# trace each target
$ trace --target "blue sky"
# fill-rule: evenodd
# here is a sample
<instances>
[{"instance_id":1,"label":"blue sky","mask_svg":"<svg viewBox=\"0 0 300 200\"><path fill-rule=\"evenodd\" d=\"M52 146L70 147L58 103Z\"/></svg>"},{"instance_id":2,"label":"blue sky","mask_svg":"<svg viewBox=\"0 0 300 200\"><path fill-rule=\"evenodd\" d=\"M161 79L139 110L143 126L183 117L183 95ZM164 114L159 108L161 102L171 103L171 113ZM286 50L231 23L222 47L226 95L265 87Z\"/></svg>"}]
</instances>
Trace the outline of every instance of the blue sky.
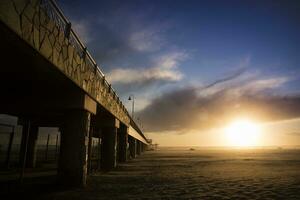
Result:
<instances>
[{"instance_id":1,"label":"blue sky","mask_svg":"<svg viewBox=\"0 0 300 200\"><path fill-rule=\"evenodd\" d=\"M223 1L219 0L207 1L101 1L59 0L58 3L71 22L75 30L87 45L89 50L116 90L130 110L130 103L126 100L129 94L135 94L137 105L136 111L149 127L153 118L172 116L173 112L167 111L168 115L161 113L157 116L146 111L154 108L161 110L160 108L175 103L168 101L164 104L161 104L172 95L172 101L177 99L176 94L180 95L187 92L195 93L195 96L188 94L192 100L182 101L183 107L189 107L185 104L191 104L198 108L204 98L210 99L230 97L230 102L235 102L234 107L243 103L246 95L251 95L254 105L262 105L258 97L272 99L277 98L273 102L279 102L282 97L293 97L291 101L297 105L298 101L300 80L300 1ZM290 119L297 117L288 107L283 115ZM175 131L171 127L182 127L180 123L169 127L168 131ZM178 103L174 109L178 110ZM191 127L181 128L185 130Z\"/></svg>"}]
</instances>

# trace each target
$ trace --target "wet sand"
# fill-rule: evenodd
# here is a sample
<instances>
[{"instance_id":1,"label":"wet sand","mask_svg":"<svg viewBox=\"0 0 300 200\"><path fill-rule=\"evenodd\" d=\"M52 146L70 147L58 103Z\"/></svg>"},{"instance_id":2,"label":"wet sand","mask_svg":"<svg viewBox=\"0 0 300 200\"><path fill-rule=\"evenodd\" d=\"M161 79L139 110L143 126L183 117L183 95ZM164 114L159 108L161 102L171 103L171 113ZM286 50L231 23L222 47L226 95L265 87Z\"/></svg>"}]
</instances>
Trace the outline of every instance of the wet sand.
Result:
<instances>
[{"instance_id":1,"label":"wet sand","mask_svg":"<svg viewBox=\"0 0 300 200\"><path fill-rule=\"evenodd\" d=\"M99 173L95 174L88 179L88 188L56 192L43 197L47 199L128 199L300 199L300 150L223 150L194 148L194 152L187 148L161 148L160 150L154 151L149 151L137 158L119 166L116 170L108 173Z\"/></svg>"}]
</instances>

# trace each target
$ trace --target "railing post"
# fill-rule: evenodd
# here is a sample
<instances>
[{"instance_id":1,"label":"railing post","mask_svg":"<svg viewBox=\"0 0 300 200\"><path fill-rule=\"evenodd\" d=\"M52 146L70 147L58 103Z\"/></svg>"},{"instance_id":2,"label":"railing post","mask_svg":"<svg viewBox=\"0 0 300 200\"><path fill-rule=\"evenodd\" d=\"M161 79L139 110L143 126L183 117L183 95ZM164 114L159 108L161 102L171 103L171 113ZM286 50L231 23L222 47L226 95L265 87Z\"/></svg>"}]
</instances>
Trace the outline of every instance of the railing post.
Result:
<instances>
[{"instance_id":1,"label":"railing post","mask_svg":"<svg viewBox=\"0 0 300 200\"><path fill-rule=\"evenodd\" d=\"M84 46L82 54L82 58L85 59L87 52L87 48L85 47Z\"/></svg>"},{"instance_id":2,"label":"railing post","mask_svg":"<svg viewBox=\"0 0 300 200\"><path fill-rule=\"evenodd\" d=\"M95 74L96 74L98 66L97 65L97 64L94 65L95 69Z\"/></svg>"},{"instance_id":3,"label":"railing post","mask_svg":"<svg viewBox=\"0 0 300 200\"><path fill-rule=\"evenodd\" d=\"M70 38L71 28L71 23L69 22L70 23L66 23L65 28L65 36L68 40Z\"/></svg>"}]
</instances>

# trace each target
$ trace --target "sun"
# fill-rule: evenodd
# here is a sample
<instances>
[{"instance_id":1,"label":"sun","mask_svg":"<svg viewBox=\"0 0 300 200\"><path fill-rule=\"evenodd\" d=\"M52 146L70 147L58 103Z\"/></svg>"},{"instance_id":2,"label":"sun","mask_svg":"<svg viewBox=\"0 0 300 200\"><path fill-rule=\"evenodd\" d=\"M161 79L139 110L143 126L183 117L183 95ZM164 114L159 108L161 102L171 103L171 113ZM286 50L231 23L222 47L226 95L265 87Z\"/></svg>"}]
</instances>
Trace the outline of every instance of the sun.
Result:
<instances>
[{"instance_id":1,"label":"sun","mask_svg":"<svg viewBox=\"0 0 300 200\"><path fill-rule=\"evenodd\" d=\"M241 119L233 122L226 128L225 129L226 136L227 138L229 146L245 147L256 146L259 144L260 134L260 129L259 125L249 120L245 119Z\"/></svg>"}]
</instances>

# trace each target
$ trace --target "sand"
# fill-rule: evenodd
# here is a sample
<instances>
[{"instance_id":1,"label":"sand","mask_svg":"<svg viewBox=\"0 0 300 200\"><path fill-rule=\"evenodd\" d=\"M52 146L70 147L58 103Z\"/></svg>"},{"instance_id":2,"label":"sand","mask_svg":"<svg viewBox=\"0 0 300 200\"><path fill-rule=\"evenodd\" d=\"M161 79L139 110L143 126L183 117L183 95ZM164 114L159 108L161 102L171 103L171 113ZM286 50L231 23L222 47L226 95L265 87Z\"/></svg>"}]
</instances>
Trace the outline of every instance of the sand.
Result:
<instances>
[{"instance_id":1,"label":"sand","mask_svg":"<svg viewBox=\"0 0 300 200\"><path fill-rule=\"evenodd\" d=\"M97 173L88 178L88 186L83 189L76 189L52 193L39 198L52 199L147 199L259 199L300 199L300 150L271 149L259 150L225 150L193 148L196 150L190 150L190 148L161 148L156 151L149 151L137 158L119 166L116 170L108 173Z\"/></svg>"}]
</instances>

